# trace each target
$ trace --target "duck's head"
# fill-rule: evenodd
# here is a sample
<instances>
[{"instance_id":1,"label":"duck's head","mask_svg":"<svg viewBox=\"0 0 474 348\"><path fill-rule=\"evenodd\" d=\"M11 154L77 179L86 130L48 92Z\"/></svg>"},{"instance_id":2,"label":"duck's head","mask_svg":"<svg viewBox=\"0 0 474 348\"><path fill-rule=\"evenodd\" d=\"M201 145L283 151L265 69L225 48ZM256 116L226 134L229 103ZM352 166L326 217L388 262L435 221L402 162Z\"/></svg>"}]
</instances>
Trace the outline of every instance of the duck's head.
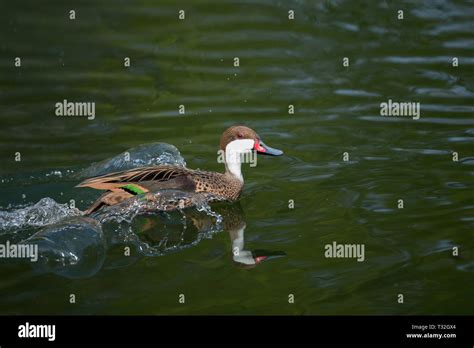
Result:
<instances>
[{"instance_id":1,"label":"duck's head","mask_svg":"<svg viewBox=\"0 0 474 348\"><path fill-rule=\"evenodd\" d=\"M254 130L248 127L240 125L236 125L229 128L224 131L221 137L220 145L220 149L225 152L244 153L252 151L255 151L259 154L274 156L279 156L283 154L283 151L269 147L265 144Z\"/></svg>"},{"instance_id":2,"label":"duck's head","mask_svg":"<svg viewBox=\"0 0 474 348\"><path fill-rule=\"evenodd\" d=\"M269 147L264 143L254 130L245 126L237 125L229 128L222 133L220 144L220 151L224 152L225 158L226 173L227 173L232 175L243 183L243 177L241 171L241 164L244 158L246 157L251 166L256 166L257 161L256 160L257 156L254 156L255 153L273 156L279 156L283 154L283 151Z\"/></svg>"}]
</instances>

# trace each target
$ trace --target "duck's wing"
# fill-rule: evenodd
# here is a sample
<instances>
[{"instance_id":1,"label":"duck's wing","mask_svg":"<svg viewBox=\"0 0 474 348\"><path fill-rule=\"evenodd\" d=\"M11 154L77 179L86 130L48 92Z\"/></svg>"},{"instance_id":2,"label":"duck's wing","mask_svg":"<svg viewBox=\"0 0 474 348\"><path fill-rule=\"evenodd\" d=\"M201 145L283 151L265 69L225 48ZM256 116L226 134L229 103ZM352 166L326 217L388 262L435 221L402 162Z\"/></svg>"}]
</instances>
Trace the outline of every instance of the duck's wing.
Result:
<instances>
[{"instance_id":1,"label":"duck's wing","mask_svg":"<svg viewBox=\"0 0 474 348\"><path fill-rule=\"evenodd\" d=\"M194 185L194 183L189 177L196 171L179 166L164 165L149 167L143 167L119 172L111 173L87 179L75 187L88 187L101 190L105 190L130 189L135 194L147 192L156 189L191 189L190 185Z\"/></svg>"}]
</instances>

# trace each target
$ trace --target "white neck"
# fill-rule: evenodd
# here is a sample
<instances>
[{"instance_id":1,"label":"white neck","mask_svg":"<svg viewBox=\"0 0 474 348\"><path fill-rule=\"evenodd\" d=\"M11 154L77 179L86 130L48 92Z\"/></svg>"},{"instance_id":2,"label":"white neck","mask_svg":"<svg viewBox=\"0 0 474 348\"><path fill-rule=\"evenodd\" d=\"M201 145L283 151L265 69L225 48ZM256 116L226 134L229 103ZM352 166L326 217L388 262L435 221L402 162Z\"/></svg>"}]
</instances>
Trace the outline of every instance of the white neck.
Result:
<instances>
[{"instance_id":1,"label":"white neck","mask_svg":"<svg viewBox=\"0 0 474 348\"><path fill-rule=\"evenodd\" d=\"M253 148L254 144L254 140L250 139L243 139L230 142L226 147L225 154L225 161L226 171L231 173L235 177L243 182L243 178L241 170L241 154L249 151Z\"/></svg>"}]
</instances>

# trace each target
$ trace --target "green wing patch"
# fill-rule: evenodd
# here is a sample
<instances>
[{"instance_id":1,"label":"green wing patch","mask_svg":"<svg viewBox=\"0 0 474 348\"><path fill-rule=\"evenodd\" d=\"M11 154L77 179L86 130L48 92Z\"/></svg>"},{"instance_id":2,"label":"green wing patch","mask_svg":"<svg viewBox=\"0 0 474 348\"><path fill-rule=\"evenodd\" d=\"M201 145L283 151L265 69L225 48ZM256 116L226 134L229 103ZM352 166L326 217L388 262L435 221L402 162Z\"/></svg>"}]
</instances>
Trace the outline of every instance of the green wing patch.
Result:
<instances>
[{"instance_id":1,"label":"green wing patch","mask_svg":"<svg viewBox=\"0 0 474 348\"><path fill-rule=\"evenodd\" d=\"M142 190L142 188L136 185L132 184L126 184L128 185L121 186L121 190L122 189L132 194L136 195L146 193L146 191Z\"/></svg>"}]
</instances>

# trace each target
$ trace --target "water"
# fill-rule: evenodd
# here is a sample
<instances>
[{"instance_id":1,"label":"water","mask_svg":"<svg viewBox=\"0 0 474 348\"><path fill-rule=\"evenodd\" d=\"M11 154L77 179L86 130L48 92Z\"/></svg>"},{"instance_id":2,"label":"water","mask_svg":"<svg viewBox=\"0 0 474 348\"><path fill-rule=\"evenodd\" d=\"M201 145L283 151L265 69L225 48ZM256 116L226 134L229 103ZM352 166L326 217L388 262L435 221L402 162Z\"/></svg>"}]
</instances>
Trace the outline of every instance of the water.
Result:
<instances>
[{"instance_id":1,"label":"water","mask_svg":"<svg viewBox=\"0 0 474 348\"><path fill-rule=\"evenodd\" d=\"M2 107L0 189L0 242L32 241L38 243L42 258L36 265L20 260L2 260L0 270L0 314L473 314L472 298L474 205L473 186L474 165L473 2L456 1L355 2L351 1L248 1L244 2L170 1L103 2L81 1L73 5L51 0L38 7L32 0L2 4L0 52L0 102ZM97 190L73 188L87 174L121 168L121 154L128 150L138 162L174 160L191 168L222 171L215 158L221 131L234 123L244 123L256 130L267 144L285 151L285 156L274 158L261 157L256 168L244 167L245 189L238 205L219 204L185 212L140 214L129 207L101 223L81 216L81 212L99 196ZM62 100L96 102L96 119L56 117L54 105ZM325 258L325 245L333 242L365 244L365 261ZM379 116L380 103L389 100L421 103L421 118ZM253 256L274 255L254 266L236 262L232 248L239 243ZM142 149L156 149L157 143L173 144L168 153L148 156ZM22 68L13 68L15 57L21 57ZM186 20L178 20L178 10L186 10ZM186 295L186 305L178 304L179 293ZM288 21L289 9L295 10L296 20ZM350 57L350 67L343 67L342 57ZM404 20L397 20L397 10L404 9ZM288 304L288 294L295 294L295 304ZM67 18L72 5L77 19ZM130 57L131 67L124 67L124 57ZM76 304L69 304L70 294L76 294ZM295 114L287 114L290 103L295 106ZM452 57L459 59L459 67L452 67ZM451 256L454 246L459 247L459 256ZM404 304L397 303L398 294L404 294ZM178 105L185 105L185 115L179 114ZM459 161L452 161L452 152L458 152ZM240 59L240 67L233 66L235 56ZM15 161L15 152L20 152L21 161ZM348 152L349 160L343 161L343 152ZM294 200L294 209L289 209L289 200ZM401 198L405 208L396 206ZM131 256L123 255L127 246Z\"/></svg>"}]
</instances>

